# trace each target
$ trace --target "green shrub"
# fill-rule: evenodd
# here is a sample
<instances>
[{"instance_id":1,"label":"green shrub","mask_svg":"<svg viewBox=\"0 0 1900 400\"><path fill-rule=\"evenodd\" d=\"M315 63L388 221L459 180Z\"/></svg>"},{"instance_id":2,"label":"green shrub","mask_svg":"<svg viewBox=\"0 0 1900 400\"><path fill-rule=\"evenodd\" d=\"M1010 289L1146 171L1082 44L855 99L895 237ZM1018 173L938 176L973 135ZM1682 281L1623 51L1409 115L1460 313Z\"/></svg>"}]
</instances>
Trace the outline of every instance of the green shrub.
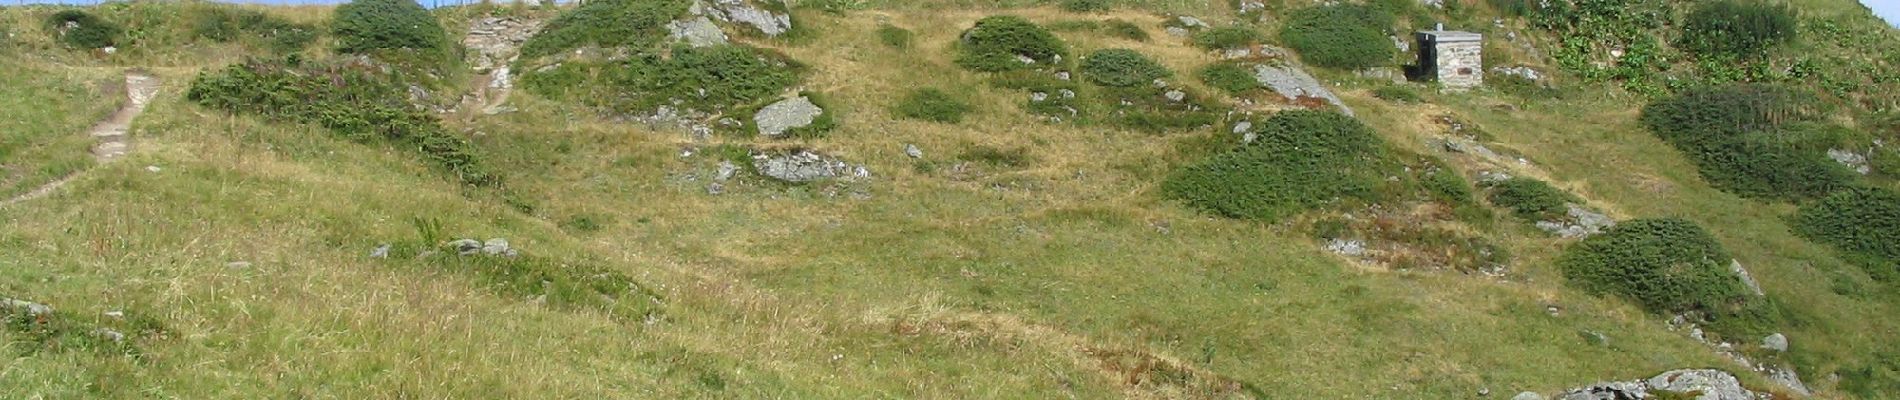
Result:
<instances>
[{"instance_id":1,"label":"green shrub","mask_svg":"<svg viewBox=\"0 0 1900 400\"><path fill-rule=\"evenodd\" d=\"M881 26L877 31L880 41L887 46L897 49L910 49L914 35L910 30L886 24Z\"/></svg>"},{"instance_id":2,"label":"green shrub","mask_svg":"<svg viewBox=\"0 0 1900 400\"><path fill-rule=\"evenodd\" d=\"M338 45L337 51L347 53L359 53L380 50L408 49L426 52L438 52L447 50L449 45L446 33L436 18L413 0L358 0L338 6L335 10L331 26Z\"/></svg>"},{"instance_id":3,"label":"green shrub","mask_svg":"<svg viewBox=\"0 0 1900 400\"><path fill-rule=\"evenodd\" d=\"M1104 22L1103 30L1110 36L1135 41L1144 42L1150 39L1149 33L1138 25L1128 21L1119 19L1111 19Z\"/></svg>"},{"instance_id":4,"label":"green shrub","mask_svg":"<svg viewBox=\"0 0 1900 400\"><path fill-rule=\"evenodd\" d=\"M521 47L521 55L525 58L539 57L587 46L596 46L604 48L625 47L641 50L656 48L665 41L668 33L666 24L685 14L692 3L687 0L594 0L587 1L555 18Z\"/></svg>"},{"instance_id":5,"label":"green shrub","mask_svg":"<svg viewBox=\"0 0 1900 400\"><path fill-rule=\"evenodd\" d=\"M1336 4L1302 9L1292 13L1281 31L1281 38L1300 54L1302 59L1314 65L1331 68L1360 69L1387 65L1392 62L1395 50L1385 33L1391 26L1393 17L1366 6L1350 4Z\"/></svg>"},{"instance_id":6,"label":"green shrub","mask_svg":"<svg viewBox=\"0 0 1900 400\"><path fill-rule=\"evenodd\" d=\"M1718 318L1734 313L1745 305L1746 295L1739 278L1728 268L1732 258L1707 231L1690 221L1672 218L1627 220L1600 234L1583 240L1568 248L1557 262L1568 283L1595 295L1614 295L1632 300L1647 310L1660 314L1698 313Z\"/></svg>"},{"instance_id":7,"label":"green shrub","mask_svg":"<svg viewBox=\"0 0 1900 400\"><path fill-rule=\"evenodd\" d=\"M1157 79L1171 76L1172 72L1156 61L1134 50L1120 48L1099 50L1086 57L1080 65L1081 74L1095 84L1113 87L1131 87L1149 84Z\"/></svg>"},{"instance_id":8,"label":"green shrub","mask_svg":"<svg viewBox=\"0 0 1900 400\"><path fill-rule=\"evenodd\" d=\"M79 10L62 10L48 17L46 21L47 29L54 34L59 42L69 47L84 49L95 49L115 46L120 38L123 30L119 25L99 18L89 13Z\"/></svg>"},{"instance_id":9,"label":"green shrub","mask_svg":"<svg viewBox=\"0 0 1900 400\"><path fill-rule=\"evenodd\" d=\"M1440 170L1426 175L1421 183L1428 192L1436 199L1452 205L1472 204L1473 188L1464 178L1455 172Z\"/></svg>"},{"instance_id":10,"label":"green shrub","mask_svg":"<svg viewBox=\"0 0 1900 400\"><path fill-rule=\"evenodd\" d=\"M570 61L550 70L527 73L523 78L523 86L537 94L558 98L579 96L583 101L624 111L649 112L660 106L671 106L707 112L725 111L763 106L761 102L778 99L783 92L797 82L805 67L775 54L737 45L720 45L700 48L677 47L667 57L654 53L637 54L629 59L610 64Z\"/></svg>"},{"instance_id":11,"label":"green shrub","mask_svg":"<svg viewBox=\"0 0 1900 400\"><path fill-rule=\"evenodd\" d=\"M1794 217L1792 225L1796 233L1810 240L1831 246L1868 270L1869 275L1888 281L1900 281L1900 194L1890 190L1875 188L1853 188L1842 190L1801 207Z\"/></svg>"},{"instance_id":12,"label":"green shrub","mask_svg":"<svg viewBox=\"0 0 1900 400\"><path fill-rule=\"evenodd\" d=\"M1222 90L1231 94L1239 94L1260 88L1261 84L1252 70L1242 64L1233 62L1225 62L1207 65L1197 72L1198 77L1205 83L1212 87Z\"/></svg>"},{"instance_id":13,"label":"green shrub","mask_svg":"<svg viewBox=\"0 0 1900 400\"><path fill-rule=\"evenodd\" d=\"M1777 44L1793 40L1796 34L1796 11L1790 6L1759 1L1718 0L1700 3L1688 16L1682 27L1681 45L1691 52L1702 55L1724 55L1740 57L1756 55Z\"/></svg>"},{"instance_id":14,"label":"green shrub","mask_svg":"<svg viewBox=\"0 0 1900 400\"><path fill-rule=\"evenodd\" d=\"M1106 11L1111 8L1110 0L1063 0L1061 5L1064 10L1074 12L1091 12Z\"/></svg>"},{"instance_id":15,"label":"green shrub","mask_svg":"<svg viewBox=\"0 0 1900 400\"><path fill-rule=\"evenodd\" d=\"M1035 68L1033 64L1023 63L1018 57L1026 57L1038 63L1052 64L1067 53L1067 45L1047 30L1025 19L1015 16L992 16L981 19L971 28L965 31L959 44L956 62L963 67L978 71L995 72Z\"/></svg>"},{"instance_id":16,"label":"green shrub","mask_svg":"<svg viewBox=\"0 0 1900 400\"><path fill-rule=\"evenodd\" d=\"M229 8L222 6L207 6L196 10L192 18L191 29L194 36L218 42L240 42L268 49L279 54L299 51L315 40L318 32L316 27L305 24L294 23L259 11Z\"/></svg>"},{"instance_id":17,"label":"green shrub","mask_svg":"<svg viewBox=\"0 0 1900 400\"><path fill-rule=\"evenodd\" d=\"M1567 204L1578 201L1575 197L1537 179L1522 177L1516 177L1491 183L1489 188L1490 192L1488 199L1494 205L1510 209L1514 215L1529 221L1541 221L1552 220L1566 215L1568 210Z\"/></svg>"},{"instance_id":18,"label":"green shrub","mask_svg":"<svg viewBox=\"0 0 1900 400\"><path fill-rule=\"evenodd\" d=\"M1853 173L1824 156L1825 146L1805 144L1816 139L1808 137L1823 130L1798 129L1819 118L1812 99L1783 88L1760 85L1733 85L1685 90L1681 95L1654 101L1644 108L1641 121L1656 135L1682 152L1696 164L1701 175L1713 185L1725 191L1752 198L1797 200L1818 197L1844 186L1853 179Z\"/></svg>"},{"instance_id":19,"label":"green shrub","mask_svg":"<svg viewBox=\"0 0 1900 400\"><path fill-rule=\"evenodd\" d=\"M252 60L219 70L200 73L192 82L186 94L187 99L203 106L230 112L255 114L271 119L320 126L354 141L367 142L379 140L418 150L431 163L453 174L463 183L478 186L498 185L501 179L483 166L467 141L440 125L432 114L418 110L409 103L408 86L395 76L374 70L341 65L320 65L309 61L296 64Z\"/></svg>"},{"instance_id":20,"label":"green shrub","mask_svg":"<svg viewBox=\"0 0 1900 400\"><path fill-rule=\"evenodd\" d=\"M954 124L961 122L964 116L972 110L972 106L964 101L936 88L920 88L914 90L895 107L894 111L899 117Z\"/></svg>"},{"instance_id":21,"label":"green shrub","mask_svg":"<svg viewBox=\"0 0 1900 400\"><path fill-rule=\"evenodd\" d=\"M1301 110L1282 112L1254 127L1259 137L1254 143L1178 169L1169 175L1161 186L1169 197L1185 202L1191 207L1220 216L1274 222L1339 199L1378 200L1378 187L1397 166L1384 143L1372 130L1353 118L1330 112Z\"/></svg>"},{"instance_id":22,"label":"green shrub","mask_svg":"<svg viewBox=\"0 0 1900 400\"><path fill-rule=\"evenodd\" d=\"M1258 31L1244 26L1228 26L1204 30L1194 33L1193 41L1196 46L1206 49L1215 50L1237 48L1255 45L1260 43L1265 39Z\"/></svg>"},{"instance_id":23,"label":"green shrub","mask_svg":"<svg viewBox=\"0 0 1900 400\"><path fill-rule=\"evenodd\" d=\"M1373 90L1372 94L1378 98L1389 101L1403 103L1417 103L1422 101L1421 95L1415 90L1406 86L1390 85L1380 87Z\"/></svg>"}]
</instances>

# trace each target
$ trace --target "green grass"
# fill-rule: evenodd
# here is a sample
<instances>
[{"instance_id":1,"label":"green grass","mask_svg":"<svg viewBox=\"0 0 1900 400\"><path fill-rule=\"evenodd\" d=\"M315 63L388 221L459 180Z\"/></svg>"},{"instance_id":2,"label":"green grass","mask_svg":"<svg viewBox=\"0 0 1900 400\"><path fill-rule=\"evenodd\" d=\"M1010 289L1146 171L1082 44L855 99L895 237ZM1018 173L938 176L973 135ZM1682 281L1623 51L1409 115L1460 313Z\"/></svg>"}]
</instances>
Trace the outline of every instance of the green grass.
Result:
<instances>
[{"instance_id":1,"label":"green grass","mask_svg":"<svg viewBox=\"0 0 1900 400\"><path fill-rule=\"evenodd\" d=\"M169 86L136 125L145 132L130 158L89 170L60 194L0 209L0 295L45 302L89 325L110 309L153 319L166 334L138 344L142 358L91 351L59 351L12 357L0 380L0 398L393 398L1124 398L1467 398L1482 388L1496 393L1543 392L1692 366L1742 370L1630 302L1567 287L1554 261L1567 244L1528 227L1441 225L1405 232L1452 246L1474 238L1509 252L1507 278L1361 264L1326 252L1298 220L1280 224L1215 218L1168 200L1161 184L1172 171L1239 144L1225 129L1185 129L1163 136L1086 124L1055 124L1006 105L1026 102L1026 88L1004 88L956 64L956 37L976 20L1028 2L930 0L863 4L916 34L910 51L884 47L877 17L798 10L812 37L769 46L810 67L798 86L827 96L839 122L827 135L782 144L719 136L706 144L592 111L581 99L516 92L513 113L440 121L537 208L525 213L492 196L472 196L412 151L358 144L318 128L210 111L183 98L184 88L199 70L220 68L248 49L159 46L100 60L33 38L18 63L71 78L28 82L33 97L84 99L90 92L49 89L117 75L120 63L153 61ZM1554 182L1623 219L1674 215L1701 225L1760 281L1788 319L1772 327L1793 337L1796 349L1782 356L1826 396L1878 395L1891 385L1896 299L1832 249L1788 233L1793 206L1747 200L1710 187L1683 155L1643 129L1631 96L1613 87L1579 84L1564 98L1524 102L1482 91L1415 104L1384 102L1350 83L1339 92L1379 139L1421 175L1469 177L1480 165L1428 148L1432 116L1450 112L1495 135L1494 148L1528 160L1491 167ZM705 187L719 162L781 147L807 147L868 166L869 181L771 186L743 173L715 197ZM379 243L421 246L417 218L441 221L436 237L506 237L525 257L519 262L367 257ZM1126 46L1175 71L1194 71L1213 60L1182 40L1131 41L1063 31L1076 53ZM955 125L900 119L884 111L915 87L943 87L983 109ZM1154 11L1187 11L1220 23L1220 2L1124 2L1105 16L1156 27ZM1041 25L1075 17L1053 6L1006 10ZM95 117L50 113L31 124L85 126ZM614 311L657 298L659 313ZM128 32L160 32L162 25L127 22ZM1750 387L1774 388L1758 374L1743 373ZM902 154L905 143L924 149L922 161ZM1609 340L1595 343L1579 331L1603 332ZM0 343L27 337L0 329ZM1180 78L1177 87L1212 90Z\"/></svg>"},{"instance_id":2,"label":"green grass","mask_svg":"<svg viewBox=\"0 0 1900 400\"><path fill-rule=\"evenodd\" d=\"M57 69L11 61L0 61L0 67L15 71L0 77L0 109L10 110L7 118L0 118L0 198L9 198L32 190L40 185L93 166L92 157L88 151L95 141L85 131L122 102L112 96L123 97L122 90L117 94L107 94L101 88L102 84L123 86L122 80L116 84L110 71Z\"/></svg>"}]
</instances>

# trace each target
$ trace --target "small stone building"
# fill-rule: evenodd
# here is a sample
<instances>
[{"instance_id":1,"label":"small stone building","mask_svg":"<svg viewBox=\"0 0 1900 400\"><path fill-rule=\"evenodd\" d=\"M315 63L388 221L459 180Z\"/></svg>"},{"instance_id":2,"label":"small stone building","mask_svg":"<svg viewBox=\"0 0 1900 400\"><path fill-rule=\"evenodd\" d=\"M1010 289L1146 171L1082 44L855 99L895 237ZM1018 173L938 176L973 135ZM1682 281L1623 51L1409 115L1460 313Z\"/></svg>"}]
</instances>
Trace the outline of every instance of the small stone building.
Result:
<instances>
[{"instance_id":1,"label":"small stone building","mask_svg":"<svg viewBox=\"0 0 1900 400\"><path fill-rule=\"evenodd\" d=\"M1482 34L1459 31L1430 30L1416 32L1416 40L1418 44L1418 71L1423 79L1439 81L1446 89L1467 89L1483 84L1482 45Z\"/></svg>"}]
</instances>

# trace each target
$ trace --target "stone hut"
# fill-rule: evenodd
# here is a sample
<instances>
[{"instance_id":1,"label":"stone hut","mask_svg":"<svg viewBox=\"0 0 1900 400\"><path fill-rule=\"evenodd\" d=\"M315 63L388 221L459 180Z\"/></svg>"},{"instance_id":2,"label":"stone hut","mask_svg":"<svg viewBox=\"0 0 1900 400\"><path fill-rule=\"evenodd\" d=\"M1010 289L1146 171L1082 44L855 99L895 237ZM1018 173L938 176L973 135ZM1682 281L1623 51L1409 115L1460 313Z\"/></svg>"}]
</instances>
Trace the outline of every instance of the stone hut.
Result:
<instances>
[{"instance_id":1,"label":"stone hut","mask_svg":"<svg viewBox=\"0 0 1900 400\"><path fill-rule=\"evenodd\" d=\"M1483 81L1482 48L1482 34L1460 31L1440 30L1419 31L1415 35L1418 46L1418 70L1423 79L1439 81L1446 89L1467 89L1481 85Z\"/></svg>"}]
</instances>

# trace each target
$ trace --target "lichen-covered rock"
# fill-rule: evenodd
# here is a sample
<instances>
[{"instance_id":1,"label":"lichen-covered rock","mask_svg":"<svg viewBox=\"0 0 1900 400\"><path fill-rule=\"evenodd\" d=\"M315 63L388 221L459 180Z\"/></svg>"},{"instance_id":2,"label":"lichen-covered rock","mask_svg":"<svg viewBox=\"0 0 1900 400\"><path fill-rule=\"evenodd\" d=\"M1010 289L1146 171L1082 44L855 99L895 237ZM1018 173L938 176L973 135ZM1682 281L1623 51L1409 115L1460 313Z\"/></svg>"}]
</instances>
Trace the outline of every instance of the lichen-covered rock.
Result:
<instances>
[{"instance_id":1,"label":"lichen-covered rock","mask_svg":"<svg viewBox=\"0 0 1900 400\"><path fill-rule=\"evenodd\" d=\"M832 157L825 156L808 150L798 150L793 152L778 154L755 154L753 164L759 174L784 181L798 183L840 178L864 178L869 176L869 170L860 165L853 165Z\"/></svg>"},{"instance_id":2,"label":"lichen-covered rock","mask_svg":"<svg viewBox=\"0 0 1900 400\"><path fill-rule=\"evenodd\" d=\"M1736 274L1741 280L1745 287L1749 288L1754 295L1759 296L1765 296L1765 293L1759 284L1738 260L1732 260L1730 268L1732 272Z\"/></svg>"},{"instance_id":3,"label":"lichen-covered rock","mask_svg":"<svg viewBox=\"0 0 1900 400\"><path fill-rule=\"evenodd\" d=\"M503 17L484 17L471 21L468 33L463 39L463 45L467 48L470 65L478 71L502 68L514 60L521 45L536 34L542 26L542 22L538 20Z\"/></svg>"},{"instance_id":4,"label":"lichen-covered rock","mask_svg":"<svg viewBox=\"0 0 1900 400\"><path fill-rule=\"evenodd\" d=\"M784 34L792 29L792 21L789 14L776 13L756 5L754 1L744 0L703 0L695 3L690 10L693 15L705 16L717 21L749 25L768 37L776 37ZM779 1L777 0L760 0L764 1Z\"/></svg>"},{"instance_id":5,"label":"lichen-covered rock","mask_svg":"<svg viewBox=\"0 0 1900 400\"><path fill-rule=\"evenodd\" d=\"M1763 348L1779 352L1786 352L1789 348L1788 338L1782 333L1775 333L1763 338L1762 343Z\"/></svg>"},{"instance_id":6,"label":"lichen-covered rock","mask_svg":"<svg viewBox=\"0 0 1900 400\"><path fill-rule=\"evenodd\" d=\"M1646 383L1651 390L1672 392L1683 394L1697 394L1696 400L1753 400L1758 399L1754 393L1742 387L1734 376L1724 371L1709 369L1687 369L1669 371L1649 379Z\"/></svg>"},{"instance_id":7,"label":"lichen-covered rock","mask_svg":"<svg viewBox=\"0 0 1900 400\"><path fill-rule=\"evenodd\" d=\"M1558 397L1562 400L1638 400L1648 398L1648 387L1643 381L1615 381L1613 382L1602 382L1581 388L1571 389Z\"/></svg>"},{"instance_id":8,"label":"lichen-covered rock","mask_svg":"<svg viewBox=\"0 0 1900 400\"><path fill-rule=\"evenodd\" d=\"M1565 219L1554 221L1540 221L1535 224L1538 228L1565 238L1581 238L1597 234L1615 225L1615 220L1605 215L1576 204L1566 204L1567 208Z\"/></svg>"},{"instance_id":9,"label":"lichen-covered rock","mask_svg":"<svg viewBox=\"0 0 1900 400\"><path fill-rule=\"evenodd\" d=\"M802 127L810 126L824 111L804 95L780 101L764 107L754 116L754 120L760 134L774 138L782 136L789 130Z\"/></svg>"},{"instance_id":10,"label":"lichen-covered rock","mask_svg":"<svg viewBox=\"0 0 1900 400\"><path fill-rule=\"evenodd\" d=\"M700 16L693 18L670 22L668 26L671 38L676 41L685 43L692 47L705 47L724 44L728 43L728 38L722 30L707 17Z\"/></svg>"},{"instance_id":11,"label":"lichen-covered rock","mask_svg":"<svg viewBox=\"0 0 1900 400\"><path fill-rule=\"evenodd\" d=\"M1828 149L1827 156L1837 162L1848 167L1858 173L1864 175L1869 174L1871 170L1866 156L1861 154L1846 150L1836 149Z\"/></svg>"},{"instance_id":12,"label":"lichen-covered rock","mask_svg":"<svg viewBox=\"0 0 1900 400\"><path fill-rule=\"evenodd\" d=\"M1277 93L1291 101L1303 97L1315 97L1320 98L1340 109L1342 113L1351 116L1353 112L1345 103L1316 79L1304 71L1294 66L1256 65L1254 69L1256 78L1261 84L1270 88Z\"/></svg>"}]
</instances>

